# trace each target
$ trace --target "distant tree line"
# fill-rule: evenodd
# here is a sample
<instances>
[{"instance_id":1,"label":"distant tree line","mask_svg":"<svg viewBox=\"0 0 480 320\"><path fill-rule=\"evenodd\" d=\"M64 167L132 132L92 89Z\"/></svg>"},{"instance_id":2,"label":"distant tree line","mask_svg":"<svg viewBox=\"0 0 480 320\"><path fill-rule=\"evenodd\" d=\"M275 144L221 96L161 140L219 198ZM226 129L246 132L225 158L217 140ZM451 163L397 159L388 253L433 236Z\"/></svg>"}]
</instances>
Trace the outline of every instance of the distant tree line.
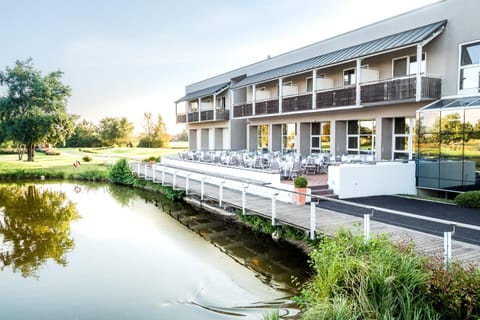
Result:
<instances>
[{"instance_id":1,"label":"distant tree line","mask_svg":"<svg viewBox=\"0 0 480 320\"><path fill-rule=\"evenodd\" d=\"M26 151L29 161L34 161L35 147L46 143L71 147L134 146L134 125L126 118L105 117L96 124L67 113L66 106L71 93L71 88L61 83L62 71L56 71L43 76L40 71L34 69L31 58L24 61L16 61L14 67L8 67L0 73L0 123L0 144L6 144L16 147L20 161ZM167 147L171 137L167 133L165 124L161 115L154 117L151 113L145 112L144 117L143 131L140 136L138 147ZM184 135L177 137L180 142L186 137L186 130Z\"/></svg>"}]
</instances>

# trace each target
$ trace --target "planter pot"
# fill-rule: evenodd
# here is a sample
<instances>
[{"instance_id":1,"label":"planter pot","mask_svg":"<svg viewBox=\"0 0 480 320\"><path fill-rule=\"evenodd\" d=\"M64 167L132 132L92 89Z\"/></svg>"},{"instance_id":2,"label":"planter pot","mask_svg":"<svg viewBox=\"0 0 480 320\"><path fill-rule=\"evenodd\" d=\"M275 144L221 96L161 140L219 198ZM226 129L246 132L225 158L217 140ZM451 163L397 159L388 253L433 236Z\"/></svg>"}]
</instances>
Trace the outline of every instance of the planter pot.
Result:
<instances>
[{"instance_id":1,"label":"planter pot","mask_svg":"<svg viewBox=\"0 0 480 320\"><path fill-rule=\"evenodd\" d=\"M301 193L301 194L296 193L295 195L296 203L299 205L305 205L306 201L306 196L307 188L295 188L295 191Z\"/></svg>"}]
</instances>

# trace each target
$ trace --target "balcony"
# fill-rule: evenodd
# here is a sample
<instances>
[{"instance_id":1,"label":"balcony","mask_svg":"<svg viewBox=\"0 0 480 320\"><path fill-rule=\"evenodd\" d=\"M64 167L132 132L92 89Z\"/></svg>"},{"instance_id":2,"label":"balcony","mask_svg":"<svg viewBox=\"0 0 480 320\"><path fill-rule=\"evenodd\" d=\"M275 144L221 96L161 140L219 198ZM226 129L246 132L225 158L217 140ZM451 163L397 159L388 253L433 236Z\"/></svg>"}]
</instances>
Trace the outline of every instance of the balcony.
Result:
<instances>
[{"instance_id":1,"label":"balcony","mask_svg":"<svg viewBox=\"0 0 480 320\"><path fill-rule=\"evenodd\" d=\"M344 88L332 90L317 92L316 101L316 107L320 109L324 108L355 105L356 103L356 87L348 87Z\"/></svg>"},{"instance_id":2,"label":"balcony","mask_svg":"<svg viewBox=\"0 0 480 320\"><path fill-rule=\"evenodd\" d=\"M417 80L415 76L398 79L390 79L375 83L363 85L361 87L361 104L408 100L412 100L416 98L416 86ZM421 81L422 81L421 92L421 99L438 99L441 95L441 79L437 78L422 76Z\"/></svg>"},{"instance_id":3,"label":"balcony","mask_svg":"<svg viewBox=\"0 0 480 320\"><path fill-rule=\"evenodd\" d=\"M199 114L196 110L195 112L192 112L188 113L188 122L198 122L199 120Z\"/></svg>"},{"instance_id":4,"label":"balcony","mask_svg":"<svg viewBox=\"0 0 480 320\"><path fill-rule=\"evenodd\" d=\"M241 104L234 106L234 117L239 117L252 116L252 104L250 103L243 103L245 104Z\"/></svg>"},{"instance_id":5,"label":"balcony","mask_svg":"<svg viewBox=\"0 0 480 320\"><path fill-rule=\"evenodd\" d=\"M186 123L186 120L187 116L184 112L183 114L177 114L176 118L176 122L177 124Z\"/></svg>"},{"instance_id":6,"label":"balcony","mask_svg":"<svg viewBox=\"0 0 480 320\"><path fill-rule=\"evenodd\" d=\"M284 98L282 102L282 112L291 112L307 110L311 110L312 108L312 94L303 94L303 95L288 97Z\"/></svg>"},{"instance_id":7,"label":"balcony","mask_svg":"<svg viewBox=\"0 0 480 320\"><path fill-rule=\"evenodd\" d=\"M255 115L274 114L278 113L279 111L279 104L278 99L271 99L273 100L268 100L256 102L255 105Z\"/></svg>"}]
</instances>

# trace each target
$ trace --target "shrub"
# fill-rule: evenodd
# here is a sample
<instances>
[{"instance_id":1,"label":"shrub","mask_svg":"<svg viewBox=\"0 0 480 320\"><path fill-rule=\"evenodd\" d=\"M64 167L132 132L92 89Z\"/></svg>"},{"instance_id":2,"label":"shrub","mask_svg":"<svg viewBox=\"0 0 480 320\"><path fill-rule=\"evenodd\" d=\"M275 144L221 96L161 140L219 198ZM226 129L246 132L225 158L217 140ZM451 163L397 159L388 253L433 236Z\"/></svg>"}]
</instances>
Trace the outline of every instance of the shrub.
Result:
<instances>
[{"instance_id":1,"label":"shrub","mask_svg":"<svg viewBox=\"0 0 480 320\"><path fill-rule=\"evenodd\" d=\"M475 190L477 191L468 191L460 194L456 196L455 201L456 204L460 206L474 208L480 208L480 190Z\"/></svg>"},{"instance_id":2,"label":"shrub","mask_svg":"<svg viewBox=\"0 0 480 320\"><path fill-rule=\"evenodd\" d=\"M57 151L59 150L53 149L49 149L45 151L45 154L48 155L61 155L61 152Z\"/></svg>"},{"instance_id":3,"label":"shrub","mask_svg":"<svg viewBox=\"0 0 480 320\"><path fill-rule=\"evenodd\" d=\"M308 182L306 178L302 176L301 176L294 178L294 184L295 188L306 188L308 184Z\"/></svg>"},{"instance_id":4,"label":"shrub","mask_svg":"<svg viewBox=\"0 0 480 320\"><path fill-rule=\"evenodd\" d=\"M154 161L155 162L160 162L161 160L161 156L155 157L156 156L151 156L149 157L144 159L143 161L146 162Z\"/></svg>"},{"instance_id":5,"label":"shrub","mask_svg":"<svg viewBox=\"0 0 480 320\"><path fill-rule=\"evenodd\" d=\"M88 162L92 161L92 158L90 156L86 155L82 157L82 159L84 162Z\"/></svg>"},{"instance_id":6,"label":"shrub","mask_svg":"<svg viewBox=\"0 0 480 320\"><path fill-rule=\"evenodd\" d=\"M134 182L133 174L131 169L128 164L127 160L125 158L121 158L123 159L118 160L110 169L108 176L112 183L119 184L128 185L132 185Z\"/></svg>"}]
</instances>

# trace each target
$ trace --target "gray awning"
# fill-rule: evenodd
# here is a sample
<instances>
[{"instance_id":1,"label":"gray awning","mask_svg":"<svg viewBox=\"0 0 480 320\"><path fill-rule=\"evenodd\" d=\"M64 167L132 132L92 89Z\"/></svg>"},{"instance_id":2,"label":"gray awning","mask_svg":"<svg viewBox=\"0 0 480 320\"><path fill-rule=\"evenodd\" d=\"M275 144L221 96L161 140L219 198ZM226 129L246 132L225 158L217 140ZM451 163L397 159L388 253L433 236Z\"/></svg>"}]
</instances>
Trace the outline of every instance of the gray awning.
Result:
<instances>
[{"instance_id":1,"label":"gray awning","mask_svg":"<svg viewBox=\"0 0 480 320\"><path fill-rule=\"evenodd\" d=\"M339 63L345 62L390 50L403 48L416 45L440 34L448 20L443 20L438 22L374 40L325 54L296 63L249 76L233 85L232 88L237 88L282 77Z\"/></svg>"},{"instance_id":2,"label":"gray awning","mask_svg":"<svg viewBox=\"0 0 480 320\"><path fill-rule=\"evenodd\" d=\"M174 102L177 103L184 101L188 101L200 98L207 96L212 96L210 95L218 94L228 89L230 82L225 82L227 83L224 83L207 88L200 90L188 93L183 97Z\"/></svg>"},{"instance_id":3,"label":"gray awning","mask_svg":"<svg viewBox=\"0 0 480 320\"><path fill-rule=\"evenodd\" d=\"M474 95L470 96L446 97L429 104L418 110L417 112L434 111L457 109L468 108L480 108L480 95Z\"/></svg>"}]
</instances>

